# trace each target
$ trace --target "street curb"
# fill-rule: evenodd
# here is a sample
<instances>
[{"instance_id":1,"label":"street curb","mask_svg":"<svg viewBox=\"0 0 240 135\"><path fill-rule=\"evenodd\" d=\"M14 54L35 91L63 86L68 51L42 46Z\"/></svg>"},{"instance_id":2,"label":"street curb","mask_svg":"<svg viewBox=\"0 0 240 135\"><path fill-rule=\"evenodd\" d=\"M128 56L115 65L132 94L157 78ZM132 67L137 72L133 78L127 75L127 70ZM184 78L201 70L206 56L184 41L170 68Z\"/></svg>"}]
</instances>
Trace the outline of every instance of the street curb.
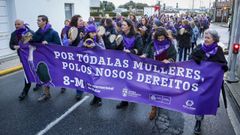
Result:
<instances>
[{"instance_id":1,"label":"street curb","mask_svg":"<svg viewBox=\"0 0 240 135\"><path fill-rule=\"evenodd\" d=\"M240 106L237 102L233 94L230 89L231 89L229 85L231 84L224 82L225 85L227 89L226 88L228 95L229 99L232 104L234 112L237 114L239 114L240 110ZM239 122L240 122L240 116L238 115L236 115Z\"/></svg>"},{"instance_id":2,"label":"street curb","mask_svg":"<svg viewBox=\"0 0 240 135\"><path fill-rule=\"evenodd\" d=\"M2 70L0 70L0 76L1 76L14 72L22 69L23 68L22 65L20 65L10 68Z\"/></svg>"}]
</instances>

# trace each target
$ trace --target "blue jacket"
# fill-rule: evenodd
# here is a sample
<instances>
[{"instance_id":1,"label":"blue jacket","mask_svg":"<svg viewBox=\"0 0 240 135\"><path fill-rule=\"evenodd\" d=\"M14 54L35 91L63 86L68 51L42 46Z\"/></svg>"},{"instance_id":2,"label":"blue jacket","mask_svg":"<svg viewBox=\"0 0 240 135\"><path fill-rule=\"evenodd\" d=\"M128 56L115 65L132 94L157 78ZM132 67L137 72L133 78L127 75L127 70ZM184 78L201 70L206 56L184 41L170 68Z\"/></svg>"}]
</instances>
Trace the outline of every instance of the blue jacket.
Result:
<instances>
[{"instance_id":1,"label":"blue jacket","mask_svg":"<svg viewBox=\"0 0 240 135\"><path fill-rule=\"evenodd\" d=\"M35 33L33 36L32 42L35 43L42 43L44 41L48 41L46 42L51 43L61 45L60 37L59 36L57 32L51 28L50 28L44 33L41 32L41 28L39 28Z\"/></svg>"},{"instance_id":2,"label":"blue jacket","mask_svg":"<svg viewBox=\"0 0 240 135\"><path fill-rule=\"evenodd\" d=\"M199 34L199 30L196 25L192 30L193 30L192 39L191 38L192 43L196 42L198 38Z\"/></svg>"}]
</instances>

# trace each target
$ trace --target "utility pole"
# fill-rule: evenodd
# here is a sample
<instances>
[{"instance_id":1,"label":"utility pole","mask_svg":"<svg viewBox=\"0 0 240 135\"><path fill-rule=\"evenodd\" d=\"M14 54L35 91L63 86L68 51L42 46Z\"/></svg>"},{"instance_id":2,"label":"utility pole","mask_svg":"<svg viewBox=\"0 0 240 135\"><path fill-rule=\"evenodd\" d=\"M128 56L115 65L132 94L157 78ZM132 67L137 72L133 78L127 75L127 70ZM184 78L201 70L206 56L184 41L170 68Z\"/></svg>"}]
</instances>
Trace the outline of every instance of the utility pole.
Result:
<instances>
[{"instance_id":1,"label":"utility pole","mask_svg":"<svg viewBox=\"0 0 240 135\"><path fill-rule=\"evenodd\" d=\"M161 7L162 9L161 5L161 1L159 0L158 3L159 8L158 12L158 16L160 16L161 12Z\"/></svg>"},{"instance_id":2,"label":"utility pole","mask_svg":"<svg viewBox=\"0 0 240 135\"><path fill-rule=\"evenodd\" d=\"M240 42L239 37L240 39L240 19L239 21L240 15L240 2L239 0L235 0L234 3L234 10L233 8L234 12L233 11L234 15L232 22L233 20L231 31L232 31L231 34L230 46L229 51L228 66L230 69L227 80L230 83L235 83L239 81L239 80L236 76L236 66L237 58L237 54L233 53L233 44L238 43Z\"/></svg>"},{"instance_id":3,"label":"utility pole","mask_svg":"<svg viewBox=\"0 0 240 135\"><path fill-rule=\"evenodd\" d=\"M194 6L195 0L192 0L192 13L194 9Z\"/></svg>"},{"instance_id":4,"label":"utility pole","mask_svg":"<svg viewBox=\"0 0 240 135\"><path fill-rule=\"evenodd\" d=\"M216 22L217 9L217 4L218 0L215 0L214 5L214 20L212 21Z\"/></svg>"},{"instance_id":5,"label":"utility pole","mask_svg":"<svg viewBox=\"0 0 240 135\"><path fill-rule=\"evenodd\" d=\"M107 4L107 1L103 1L103 17L105 17L105 12Z\"/></svg>"}]
</instances>

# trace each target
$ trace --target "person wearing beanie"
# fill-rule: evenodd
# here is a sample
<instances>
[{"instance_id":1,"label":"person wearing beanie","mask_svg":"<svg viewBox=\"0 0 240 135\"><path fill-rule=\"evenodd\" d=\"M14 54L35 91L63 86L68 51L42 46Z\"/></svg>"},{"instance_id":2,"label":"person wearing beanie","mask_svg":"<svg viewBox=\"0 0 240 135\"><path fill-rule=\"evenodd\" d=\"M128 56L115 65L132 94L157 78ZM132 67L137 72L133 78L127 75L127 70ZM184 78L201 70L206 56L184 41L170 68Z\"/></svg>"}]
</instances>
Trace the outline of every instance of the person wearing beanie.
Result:
<instances>
[{"instance_id":1,"label":"person wearing beanie","mask_svg":"<svg viewBox=\"0 0 240 135\"><path fill-rule=\"evenodd\" d=\"M96 34L97 30L96 26L93 24L89 24L85 29L86 33L89 33L87 34L92 33Z\"/></svg>"},{"instance_id":2,"label":"person wearing beanie","mask_svg":"<svg viewBox=\"0 0 240 135\"><path fill-rule=\"evenodd\" d=\"M164 25L159 19L155 18L154 18L153 22L152 29L150 32L150 33L147 38L146 41L146 47L150 44L151 44L153 38L153 34L159 27L163 27ZM146 49L143 50L146 51ZM145 51L144 53L146 53Z\"/></svg>"},{"instance_id":3,"label":"person wearing beanie","mask_svg":"<svg viewBox=\"0 0 240 135\"><path fill-rule=\"evenodd\" d=\"M164 25L160 20L155 18L153 26L154 28L155 29Z\"/></svg>"},{"instance_id":4,"label":"person wearing beanie","mask_svg":"<svg viewBox=\"0 0 240 135\"><path fill-rule=\"evenodd\" d=\"M79 47L89 48L89 49L93 48L106 49L104 43L102 39L98 34L97 36L97 29L95 25L91 24L87 26L86 26L85 30L86 34L83 39L78 46ZM102 105L102 99L96 96L94 96L94 97L90 103L90 105L102 106L100 105Z\"/></svg>"}]
</instances>

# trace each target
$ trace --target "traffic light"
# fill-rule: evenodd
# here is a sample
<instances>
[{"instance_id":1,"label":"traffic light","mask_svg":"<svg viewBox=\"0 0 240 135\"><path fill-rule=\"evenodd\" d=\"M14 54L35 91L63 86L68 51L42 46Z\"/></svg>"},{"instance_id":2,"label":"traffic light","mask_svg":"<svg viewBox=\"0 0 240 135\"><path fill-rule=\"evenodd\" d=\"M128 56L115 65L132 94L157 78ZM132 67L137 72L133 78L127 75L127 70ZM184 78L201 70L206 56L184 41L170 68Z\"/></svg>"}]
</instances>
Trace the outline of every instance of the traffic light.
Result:
<instances>
[{"instance_id":1,"label":"traffic light","mask_svg":"<svg viewBox=\"0 0 240 135\"><path fill-rule=\"evenodd\" d=\"M163 10L167 9L166 8L166 4L164 2L163 6Z\"/></svg>"},{"instance_id":2,"label":"traffic light","mask_svg":"<svg viewBox=\"0 0 240 135\"><path fill-rule=\"evenodd\" d=\"M154 6L154 11L159 11L160 10L160 6L159 5L155 5L157 6Z\"/></svg>"},{"instance_id":3,"label":"traffic light","mask_svg":"<svg viewBox=\"0 0 240 135\"><path fill-rule=\"evenodd\" d=\"M233 52L234 54L238 54L239 50L239 46L240 46L239 44L234 44L233 47Z\"/></svg>"}]
</instances>

